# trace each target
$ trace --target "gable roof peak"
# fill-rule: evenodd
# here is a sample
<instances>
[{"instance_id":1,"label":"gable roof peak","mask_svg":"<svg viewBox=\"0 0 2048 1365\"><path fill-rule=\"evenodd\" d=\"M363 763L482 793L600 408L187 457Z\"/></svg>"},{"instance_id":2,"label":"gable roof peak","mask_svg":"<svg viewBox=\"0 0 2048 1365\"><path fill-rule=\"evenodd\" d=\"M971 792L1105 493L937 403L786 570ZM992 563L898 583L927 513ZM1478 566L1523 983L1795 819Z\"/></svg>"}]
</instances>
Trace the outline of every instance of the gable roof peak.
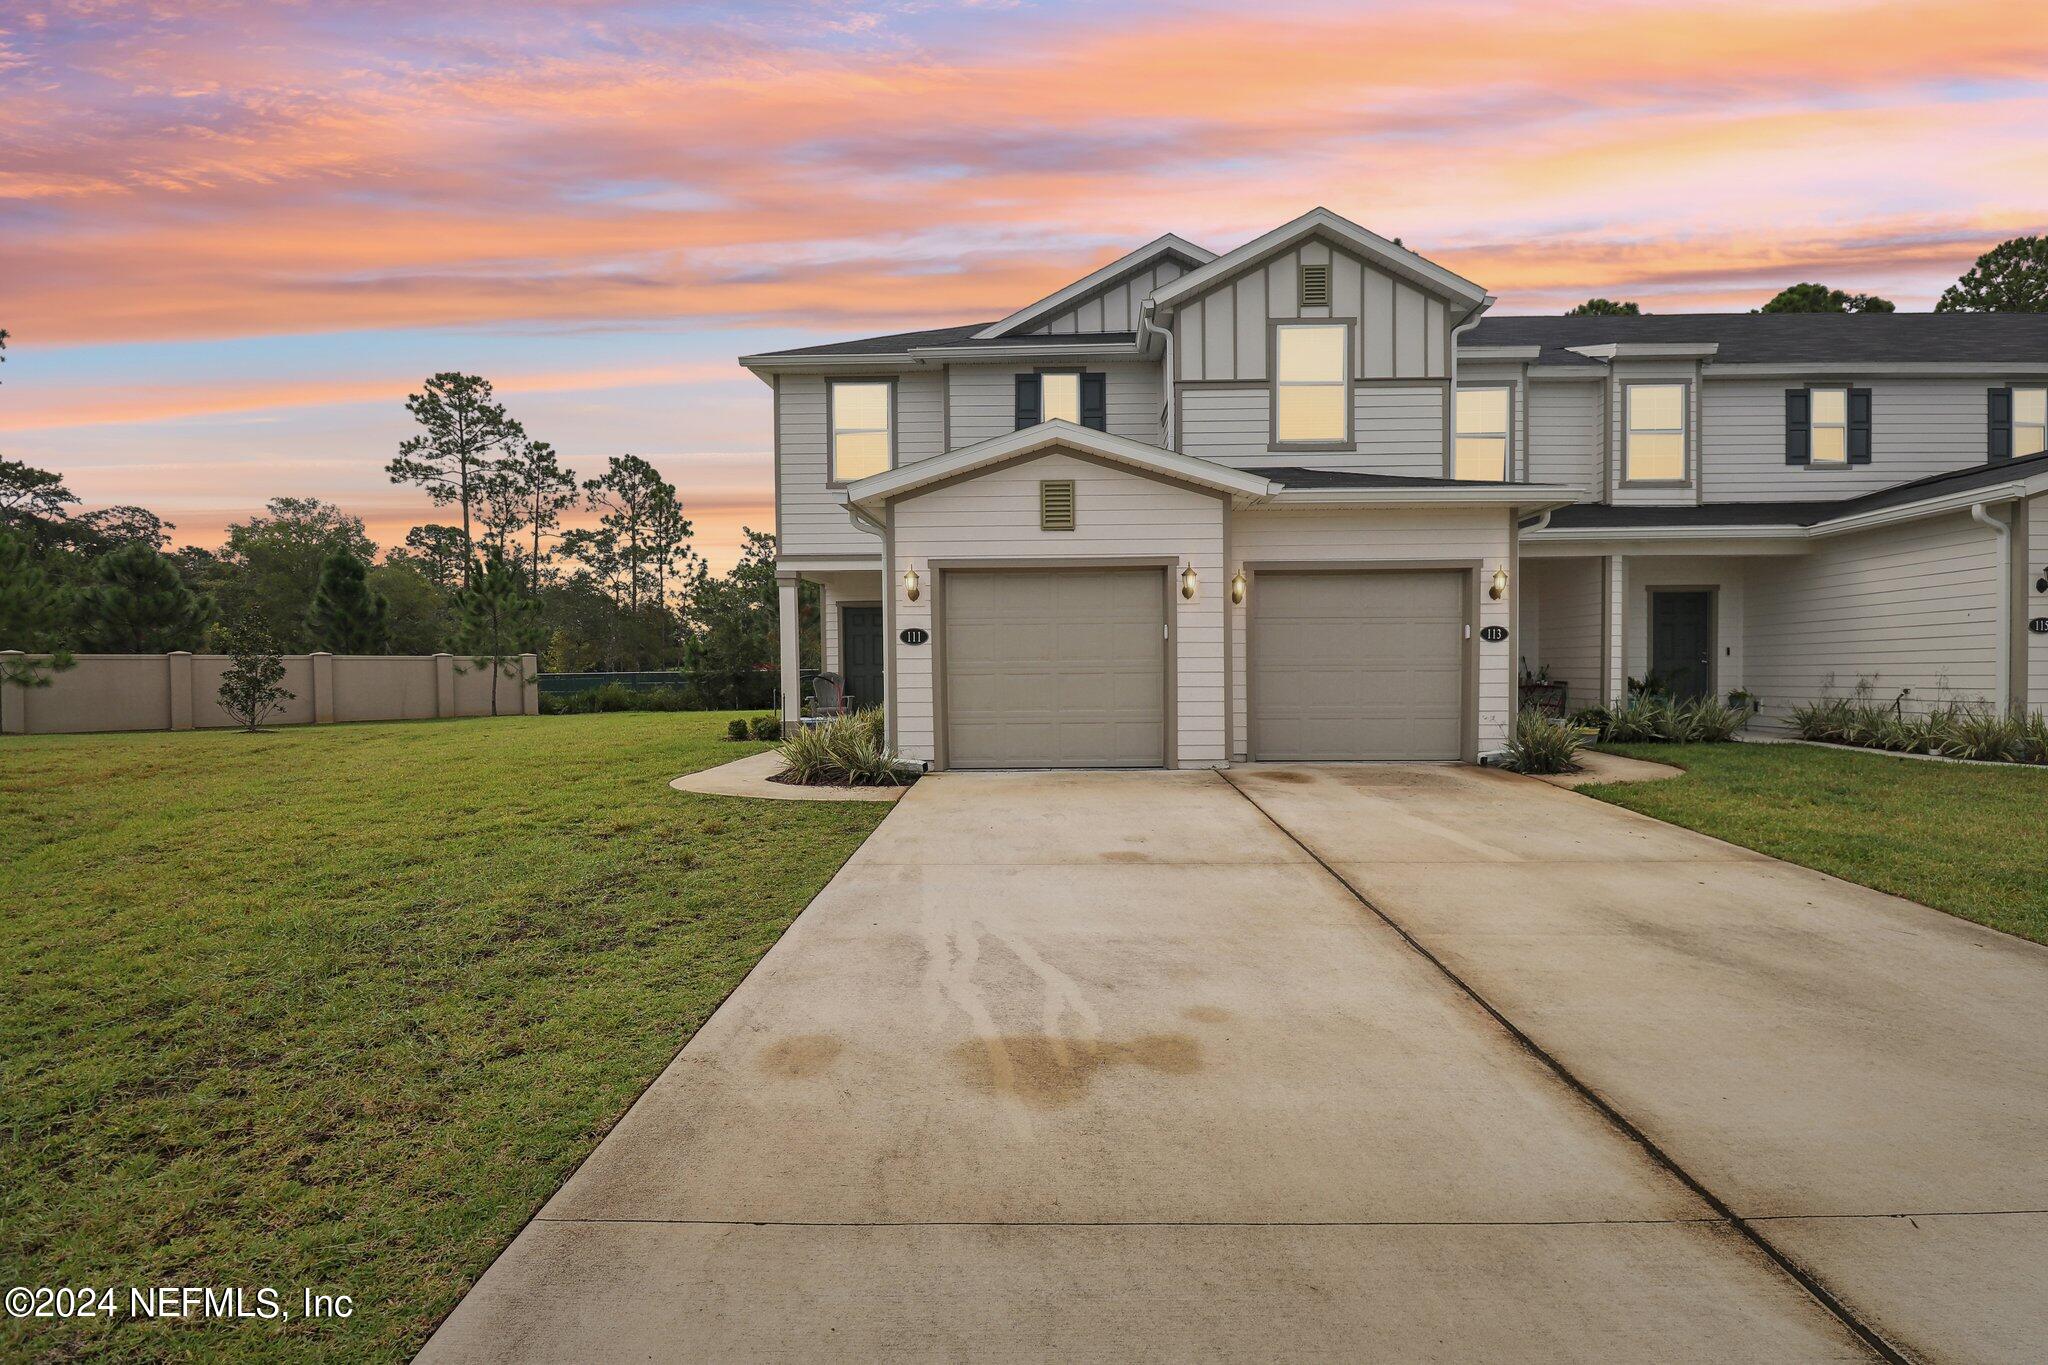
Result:
<instances>
[{"instance_id":1,"label":"gable roof peak","mask_svg":"<svg viewBox=\"0 0 2048 1365\"><path fill-rule=\"evenodd\" d=\"M1215 283L1314 236L1326 236L1347 250L1438 296L1467 304L1470 317L1491 304L1493 298L1481 287L1394 241L1363 227L1325 207L1319 205L1153 292L1155 307L1168 312L1179 302L1203 291Z\"/></svg>"},{"instance_id":2,"label":"gable roof peak","mask_svg":"<svg viewBox=\"0 0 2048 1365\"><path fill-rule=\"evenodd\" d=\"M975 339L991 339L1018 333L1123 276L1144 268L1162 258L1177 258L1193 269L1215 260L1215 253L1169 232L1162 235L1073 282L975 333Z\"/></svg>"}]
</instances>

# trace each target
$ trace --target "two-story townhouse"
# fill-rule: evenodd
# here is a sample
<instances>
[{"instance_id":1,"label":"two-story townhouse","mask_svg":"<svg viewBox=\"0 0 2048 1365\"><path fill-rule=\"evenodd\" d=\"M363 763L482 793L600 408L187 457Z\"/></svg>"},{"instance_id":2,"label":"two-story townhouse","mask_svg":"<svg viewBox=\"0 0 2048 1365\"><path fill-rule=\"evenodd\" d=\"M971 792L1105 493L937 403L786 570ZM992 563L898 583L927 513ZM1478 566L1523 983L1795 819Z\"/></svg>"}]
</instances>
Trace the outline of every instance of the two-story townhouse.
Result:
<instances>
[{"instance_id":1,"label":"two-story townhouse","mask_svg":"<svg viewBox=\"0 0 2048 1365\"><path fill-rule=\"evenodd\" d=\"M1622 695L1628 678L1655 674L1681 694L1757 693L1769 724L1805 699L1864 680L1917 706L1948 697L2048 707L2048 636L2029 631L2048 595L2048 318L2016 315L1489 317L1485 290L1395 243L1320 208L1220 256L1169 234L1000 320L744 357L773 390L785 712L798 714L795 593L802 578L823 586L825 663L858 703L882 704L899 751L936 767L1208 766L1255 759L1475 759L1502 747L1525 673L1564 681L1574 707Z\"/></svg>"}]
</instances>

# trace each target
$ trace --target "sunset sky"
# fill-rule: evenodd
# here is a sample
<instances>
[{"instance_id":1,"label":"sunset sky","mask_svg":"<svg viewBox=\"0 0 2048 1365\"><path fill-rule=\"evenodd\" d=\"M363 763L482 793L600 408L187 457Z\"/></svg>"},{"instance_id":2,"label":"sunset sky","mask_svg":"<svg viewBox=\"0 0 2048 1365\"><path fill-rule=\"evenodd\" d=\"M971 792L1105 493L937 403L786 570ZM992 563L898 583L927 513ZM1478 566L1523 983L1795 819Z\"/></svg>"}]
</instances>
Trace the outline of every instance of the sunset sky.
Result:
<instances>
[{"instance_id":1,"label":"sunset sky","mask_svg":"<svg viewBox=\"0 0 2048 1365\"><path fill-rule=\"evenodd\" d=\"M430 371L461 368L491 377L515 414L586 475L620 451L646 455L679 484L713 566L728 564L741 523L769 526L769 392L731 363L735 354L860 334L995 318L1168 229L1222 251L1320 202L1486 285L1509 312L1555 312L1593 293L1637 299L1650 311L1753 308L1783 284L1811 279L1923 309L1989 244L2048 227L2048 35L2037 4L2006 1L1213 5L1127 3L697 3L483 0L9 0L0 7L0 325L14 334L0 378L0 454L63 471L87 503L140 502L178 523L177 541L206 544L273 495L319 495L360 514L383 545L432 512L381 472L409 427L402 399Z\"/></svg>"}]
</instances>

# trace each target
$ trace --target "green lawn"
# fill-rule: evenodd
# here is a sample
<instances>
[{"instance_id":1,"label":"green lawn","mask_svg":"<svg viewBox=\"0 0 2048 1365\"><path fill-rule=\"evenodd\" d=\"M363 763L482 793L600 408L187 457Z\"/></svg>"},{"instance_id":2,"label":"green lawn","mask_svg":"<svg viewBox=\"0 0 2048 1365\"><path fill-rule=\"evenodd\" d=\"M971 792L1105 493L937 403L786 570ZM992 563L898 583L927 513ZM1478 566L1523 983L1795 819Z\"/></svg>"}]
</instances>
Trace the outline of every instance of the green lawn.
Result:
<instances>
[{"instance_id":1,"label":"green lawn","mask_svg":"<svg viewBox=\"0 0 2048 1365\"><path fill-rule=\"evenodd\" d=\"M1791 745L1707 744L1602 744L1610 752L1683 766L1685 776L1658 782L1583 786L1585 793L1758 851L1904 897L2000 930L2048 944L2048 769L1942 763Z\"/></svg>"},{"instance_id":2,"label":"green lawn","mask_svg":"<svg viewBox=\"0 0 2048 1365\"><path fill-rule=\"evenodd\" d=\"M357 1311L346 1323L5 1324L0 1355L406 1357L882 818L886 805L750 801L674 793L668 778L764 748L723 741L724 714L613 714L294 729L0 739L0 889L8 920L0 1089L0 1284L274 1286L294 1310L303 1288L352 1295Z\"/></svg>"}]
</instances>

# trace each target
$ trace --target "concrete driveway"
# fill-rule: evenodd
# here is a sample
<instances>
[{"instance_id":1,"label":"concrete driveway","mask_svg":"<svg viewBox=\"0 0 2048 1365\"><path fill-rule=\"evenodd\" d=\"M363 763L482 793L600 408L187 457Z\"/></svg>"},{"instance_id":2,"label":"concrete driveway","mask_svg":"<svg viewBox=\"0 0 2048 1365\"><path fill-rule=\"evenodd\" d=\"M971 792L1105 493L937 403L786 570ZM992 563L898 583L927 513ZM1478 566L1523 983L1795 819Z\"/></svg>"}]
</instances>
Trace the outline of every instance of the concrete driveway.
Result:
<instances>
[{"instance_id":1,"label":"concrete driveway","mask_svg":"<svg viewBox=\"0 0 2048 1365\"><path fill-rule=\"evenodd\" d=\"M2048 1243L2048 952L1528 780L1465 768L1412 766L1153 774L946 775L919 784L462 1303L424 1352L428 1361L913 1356L1098 1359L1336 1355L1407 1359L1570 1359L2037 1358L2048 1324L2034 1275Z\"/></svg>"}]
</instances>

